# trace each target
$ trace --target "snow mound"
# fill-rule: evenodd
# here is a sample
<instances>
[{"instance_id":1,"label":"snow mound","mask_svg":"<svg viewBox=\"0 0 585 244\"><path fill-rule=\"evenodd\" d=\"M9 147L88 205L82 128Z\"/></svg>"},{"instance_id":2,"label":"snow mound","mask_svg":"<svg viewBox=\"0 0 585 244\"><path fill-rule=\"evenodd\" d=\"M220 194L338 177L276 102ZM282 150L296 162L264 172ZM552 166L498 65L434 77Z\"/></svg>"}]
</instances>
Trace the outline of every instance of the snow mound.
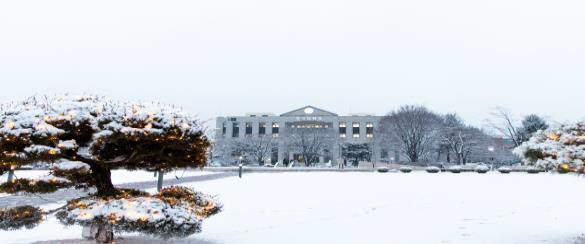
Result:
<instances>
[{"instance_id":1,"label":"snow mound","mask_svg":"<svg viewBox=\"0 0 585 244\"><path fill-rule=\"evenodd\" d=\"M483 165L480 165L476 167L475 170L476 172L481 173L486 173L491 169L487 166Z\"/></svg>"},{"instance_id":2,"label":"snow mound","mask_svg":"<svg viewBox=\"0 0 585 244\"><path fill-rule=\"evenodd\" d=\"M440 168L439 168L435 166L429 166L431 167L427 167L425 170L429 173L437 173L441 171Z\"/></svg>"},{"instance_id":3,"label":"snow mound","mask_svg":"<svg viewBox=\"0 0 585 244\"><path fill-rule=\"evenodd\" d=\"M409 173L413 171L414 170L410 167L404 166L400 168L400 171L404 173Z\"/></svg>"},{"instance_id":4,"label":"snow mound","mask_svg":"<svg viewBox=\"0 0 585 244\"><path fill-rule=\"evenodd\" d=\"M77 170L89 170L90 168L91 167L87 164L82 162L74 161L65 161L60 163L59 163L54 166L53 169L58 170L66 171Z\"/></svg>"},{"instance_id":5,"label":"snow mound","mask_svg":"<svg viewBox=\"0 0 585 244\"><path fill-rule=\"evenodd\" d=\"M453 173L460 173L462 171L462 167L460 166L451 166L450 168L449 166L449 171Z\"/></svg>"},{"instance_id":6,"label":"snow mound","mask_svg":"<svg viewBox=\"0 0 585 244\"><path fill-rule=\"evenodd\" d=\"M513 170L511 168L507 167L500 167L498 170L500 173L507 174L512 172Z\"/></svg>"}]
</instances>

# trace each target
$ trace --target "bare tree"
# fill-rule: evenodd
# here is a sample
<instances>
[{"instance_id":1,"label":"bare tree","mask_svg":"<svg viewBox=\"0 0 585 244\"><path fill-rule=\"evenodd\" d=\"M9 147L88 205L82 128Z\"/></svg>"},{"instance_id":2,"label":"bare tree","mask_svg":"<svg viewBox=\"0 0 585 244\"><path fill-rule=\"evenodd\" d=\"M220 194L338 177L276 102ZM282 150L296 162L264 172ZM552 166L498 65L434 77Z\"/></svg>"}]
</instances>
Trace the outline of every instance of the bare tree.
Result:
<instances>
[{"instance_id":1,"label":"bare tree","mask_svg":"<svg viewBox=\"0 0 585 244\"><path fill-rule=\"evenodd\" d=\"M287 145L288 150L297 152L304 158L307 167L319 162L319 158L326 155L332 148L335 136L335 132L331 126L324 123L316 126L314 122L306 125L307 126L298 124L288 126L286 130L288 140Z\"/></svg>"},{"instance_id":2,"label":"bare tree","mask_svg":"<svg viewBox=\"0 0 585 244\"><path fill-rule=\"evenodd\" d=\"M404 106L382 118L380 123L379 134L384 137L388 137L385 141L395 140L399 142L399 150L407 156L410 162L414 163L428 159L434 148L441 122L441 117L423 106L415 106L409 105Z\"/></svg>"},{"instance_id":3,"label":"bare tree","mask_svg":"<svg viewBox=\"0 0 585 244\"><path fill-rule=\"evenodd\" d=\"M272 150L277 144L274 139L270 136L261 136L257 137L253 137L243 138L235 142L233 150L241 155L252 157L255 161L261 165L271 156Z\"/></svg>"},{"instance_id":4,"label":"bare tree","mask_svg":"<svg viewBox=\"0 0 585 244\"><path fill-rule=\"evenodd\" d=\"M506 138L512 141L515 147L521 145L522 141L522 134L518 127L515 126L516 122L511 113L507 110L501 107L496 107L494 111L489 114L493 117L487 120L489 126L497 132Z\"/></svg>"}]
</instances>

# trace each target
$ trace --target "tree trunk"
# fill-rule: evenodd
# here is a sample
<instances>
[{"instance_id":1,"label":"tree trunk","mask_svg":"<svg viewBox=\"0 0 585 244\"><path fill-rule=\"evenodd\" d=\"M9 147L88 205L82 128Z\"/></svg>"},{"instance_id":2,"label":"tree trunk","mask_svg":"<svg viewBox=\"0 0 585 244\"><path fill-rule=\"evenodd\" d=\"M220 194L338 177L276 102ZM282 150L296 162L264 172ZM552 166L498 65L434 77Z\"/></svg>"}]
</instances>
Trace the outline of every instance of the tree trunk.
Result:
<instances>
[{"instance_id":1,"label":"tree trunk","mask_svg":"<svg viewBox=\"0 0 585 244\"><path fill-rule=\"evenodd\" d=\"M103 224L98 226L97 233L95 238L97 243L113 243L114 237L113 233L112 226L107 224Z\"/></svg>"},{"instance_id":2,"label":"tree trunk","mask_svg":"<svg viewBox=\"0 0 585 244\"><path fill-rule=\"evenodd\" d=\"M95 180L97 191L97 196L115 196L118 192L112 183L111 178L111 173L110 169L96 164L91 164L90 166L92 173L93 179Z\"/></svg>"},{"instance_id":3,"label":"tree trunk","mask_svg":"<svg viewBox=\"0 0 585 244\"><path fill-rule=\"evenodd\" d=\"M8 176L7 182L9 183L13 182L14 176L14 170L10 170Z\"/></svg>"}]
</instances>

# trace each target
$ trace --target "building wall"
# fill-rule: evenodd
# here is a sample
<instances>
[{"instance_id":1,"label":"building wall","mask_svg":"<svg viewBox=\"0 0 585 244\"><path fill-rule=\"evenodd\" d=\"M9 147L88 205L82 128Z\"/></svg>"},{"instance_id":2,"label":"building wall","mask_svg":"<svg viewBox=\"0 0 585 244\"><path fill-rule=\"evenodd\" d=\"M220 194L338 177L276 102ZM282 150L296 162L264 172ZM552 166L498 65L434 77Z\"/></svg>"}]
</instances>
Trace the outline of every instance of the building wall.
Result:
<instances>
[{"instance_id":1,"label":"building wall","mask_svg":"<svg viewBox=\"0 0 585 244\"><path fill-rule=\"evenodd\" d=\"M216 120L216 147L220 147L235 140L249 137L259 137L259 127L260 123L266 123L266 136L273 137L278 142L278 157L275 161L281 162L286 157L285 152L289 151L286 147L286 124L304 121L311 122L326 122L331 124L336 136L329 148L332 148L331 154L333 163L336 164L341 156L341 146L345 143L370 143L372 146L372 161L380 161L381 151L375 142L376 133L381 117L379 116L340 116L314 108L314 112L310 114L303 113L302 109L278 116L262 115L235 116L219 117ZM346 134L344 138L339 135L339 126L341 122L346 123ZM359 123L359 137L354 139L353 132L353 123ZM279 126L279 132L278 137L272 134L272 124L276 122ZM369 138L367 134L367 127L368 123L373 123L373 137ZM233 137L233 127L234 123L238 123L239 131L239 137ZM246 135L246 123L251 123L252 127L252 135ZM223 128L225 125L225 135Z\"/></svg>"}]
</instances>

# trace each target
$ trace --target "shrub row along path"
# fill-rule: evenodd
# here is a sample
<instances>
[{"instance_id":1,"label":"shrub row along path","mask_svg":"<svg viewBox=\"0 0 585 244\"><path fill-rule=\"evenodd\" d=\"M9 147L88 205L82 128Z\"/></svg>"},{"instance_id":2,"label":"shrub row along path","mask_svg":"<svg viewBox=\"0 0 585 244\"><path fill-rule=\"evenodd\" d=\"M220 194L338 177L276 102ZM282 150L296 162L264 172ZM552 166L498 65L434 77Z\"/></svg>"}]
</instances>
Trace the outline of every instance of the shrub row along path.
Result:
<instances>
[{"instance_id":1,"label":"shrub row along path","mask_svg":"<svg viewBox=\"0 0 585 244\"><path fill-rule=\"evenodd\" d=\"M0 197L0 208L8 208L25 205L38 206L57 203L85 196L89 193L81 190L71 189L65 189L54 193L48 194L25 194ZM215 174L177 178L164 179L164 187L192 182L207 181L236 176L239 174L232 172L224 172ZM144 190L157 187L157 181L148 181L146 182L136 182L116 185L116 187L123 188L128 188Z\"/></svg>"}]
</instances>

